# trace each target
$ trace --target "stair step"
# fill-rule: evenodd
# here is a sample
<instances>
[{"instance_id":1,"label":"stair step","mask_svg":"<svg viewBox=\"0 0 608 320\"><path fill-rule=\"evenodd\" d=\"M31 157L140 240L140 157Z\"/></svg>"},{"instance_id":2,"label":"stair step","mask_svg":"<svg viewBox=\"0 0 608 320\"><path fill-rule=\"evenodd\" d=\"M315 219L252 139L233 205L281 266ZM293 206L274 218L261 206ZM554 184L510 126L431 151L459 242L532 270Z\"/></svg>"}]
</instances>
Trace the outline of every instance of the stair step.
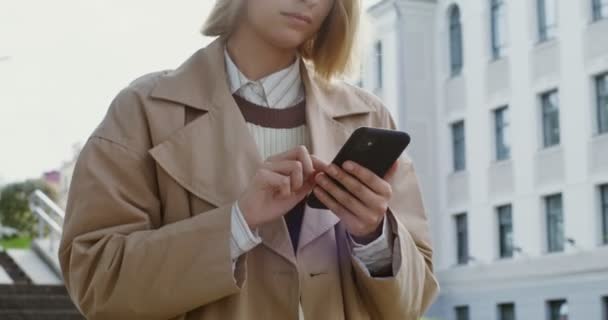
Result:
<instances>
[{"instance_id":1,"label":"stair step","mask_svg":"<svg viewBox=\"0 0 608 320\"><path fill-rule=\"evenodd\" d=\"M17 284L12 285L0 285L0 295L22 294L45 295L68 295L66 288L64 286L52 285L35 285Z\"/></svg>"},{"instance_id":2,"label":"stair step","mask_svg":"<svg viewBox=\"0 0 608 320\"><path fill-rule=\"evenodd\" d=\"M7 274L13 279L14 283L19 284L28 284L32 283L31 279L24 272L8 254L4 251L0 251L0 267L4 269Z\"/></svg>"},{"instance_id":3,"label":"stair step","mask_svg":"<svg viewBox=\"0 0 608 320\"><path fill-rule=\"evenodd\" d=\"M64 286L52 285L34 285L16 284L14 285L0 285L0 319L5 320L15 320L19 319L32 320L60 320L84 319L73 304Z\"/></svg>"},{"instance_id":4,"label":"stair step","mask_svg":"<svg viewBox=\"0 0 608 320\"><path fill-rule=\"evenodd\" d=\"M0 310L0 319L5 320L85 320L85 318L76 311L64 311L46 310L42 311L36 310L20 310L16 311L10 310L6 311Z\"/></svg>"},{"instance_id":5,"label":"stair step","mask_svg":"<svg viewBox=\"0 0 608 320\"><path fill-rule=\"evenodd\" d=\"M7 254L29 278L33 284L40 285L63 285L62 279L56 274L53 266L52 266L41 257L41 253L32 249L12 249L6 251Z\"/></svg>"},{"instance_id":6,"label":"stair step","mask_svg":"<svg viewBox=\"0 0 608 320\"><path fill-rule=\"evenodd\" d=\"M26 309L45 310L63 310L70 311L74 309L74 306L69 297L61 295L38 295L14 294L12 295L0 295L0 310L22 310Z\"/></svg>"}]
</instances>

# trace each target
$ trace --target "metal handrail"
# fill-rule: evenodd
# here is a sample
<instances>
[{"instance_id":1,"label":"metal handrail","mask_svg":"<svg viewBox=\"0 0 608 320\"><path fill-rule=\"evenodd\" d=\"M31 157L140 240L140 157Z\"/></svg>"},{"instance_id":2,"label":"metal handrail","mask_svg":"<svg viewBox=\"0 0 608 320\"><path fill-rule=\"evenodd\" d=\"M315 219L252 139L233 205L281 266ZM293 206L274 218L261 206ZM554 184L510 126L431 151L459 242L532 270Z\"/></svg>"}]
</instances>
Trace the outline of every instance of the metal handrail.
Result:
<instances>
[{"instance_id":1,"label":"metal handrail","mask_svg":"<svg viewBox=\"0 0 608 320\"><path fill-rule=\"evenodd\" d=\"M40 219L56 233L58 234L62 234L62 227L56 222L43 210L39 207L35 207L31 209Z\"/></svg>"},{"instance_id":2,"label":"metal handrail","mask_svg":"<svg viewBox=\"0 0 608 320\"><path fill-rule=\"evenodd\" d=\"M62 234L63 230L62 226L65 215L64 211L40 190L36 190L29 196L29 206L32 213L37 217L38 223L38 239L41 240L44 238L49 240L47 245L42 246L42 242L38 247L45 252L42 256L46 257L55 255L58 248L58 241ZM46 233L48 229L51 233Z\"/></svg>"},{"instance_id":3,"label":"metal handrail","mask_svg":"<svg viewBox=\"0 0 608 320\"><path fill-rule=\"evenodd\" d=\"M36 190L29 196L29 203L30 209L38 218L38 237L42 237L45 235L44 228L46 224L54 234L61 235L62 233L62 226L65 215L64 211L40 190ZM54 219L56 217L59 219Z\"/></svg>"},{"instance_id":4,"label":"metal handrail","mask_svg":"<svg viewBox=\"0 0 608 320\"><path fill-rule=\"evenodd\" d=\"M65 212L45 194L40 190L35 190L30 196L30 206L35 205L35 202L40 201L44 205L49 208L49 209L63 220L65 216Z\"/></svg>"}]
</instances>

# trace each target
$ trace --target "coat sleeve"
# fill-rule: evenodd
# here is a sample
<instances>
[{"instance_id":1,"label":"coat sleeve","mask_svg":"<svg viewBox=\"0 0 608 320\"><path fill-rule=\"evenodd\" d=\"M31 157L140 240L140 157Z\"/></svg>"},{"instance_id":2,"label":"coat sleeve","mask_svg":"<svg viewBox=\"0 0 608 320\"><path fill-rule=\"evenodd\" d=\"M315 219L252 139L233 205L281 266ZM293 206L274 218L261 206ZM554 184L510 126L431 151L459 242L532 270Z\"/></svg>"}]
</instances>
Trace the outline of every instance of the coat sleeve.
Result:
<instances>
[{"instance_id":1,"label":"coat sleeve","mask_svg":"<svg viewBox=\"0 0 608 320\"><path fill-rule=\"evenodd\" d=\"M230 205L217 208L178 222L160 227L162 219L162 205L158 195L154 161L149 155L132 151L122 143L93 135L84 146L76 165L70 189L59 255L60 262L66 286L75 304L88 319L169 319L222 298L239 292L245 277L245 255L240 257L233 274L230 252L231 222Z\"/></svg>"},{"instance_id":2,"label":"coat sleeve","mask_svg":"<svg viewBox=\"0 0 608 320\"><path fill-rule=\"evenodd\" d=\"M429 228L416 175L412 163L403 156L400 160L400 165L392 183L393 197L390 203L390 211L387 216L394 235L393 250L393 262L392 275L388 277L372 277L353 259L352 264L358 289L374 319L419 319L433 302L439 288L436 278L433 272L432 257L432 251ZM387 111L383 127L396 128Z\"/></svg>"}]
</instances>

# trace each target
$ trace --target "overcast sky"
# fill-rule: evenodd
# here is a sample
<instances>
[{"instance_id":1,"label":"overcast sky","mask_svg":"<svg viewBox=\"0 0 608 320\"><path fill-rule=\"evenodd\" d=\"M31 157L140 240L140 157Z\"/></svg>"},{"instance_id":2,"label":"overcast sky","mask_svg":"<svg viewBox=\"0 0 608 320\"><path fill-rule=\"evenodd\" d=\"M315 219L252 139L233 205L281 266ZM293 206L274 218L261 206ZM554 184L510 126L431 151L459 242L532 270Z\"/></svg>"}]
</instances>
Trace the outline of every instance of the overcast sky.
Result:
<instances>
[{"instance_id":1,"label":"overcast sky","mask_svg":"<svg viewBox=\"0 0 608 320\"><path fill-rule=\"evenodd\" d=\"M113 97L132 80L145 73L176 67L196 50L210 41L198 33L214 0L182 0L178 1L154 0L0 0L0 183L40 176L42 172L57 168L70 157L73 143L85 141L104 115Z\"/></svg>"}]
</instances>

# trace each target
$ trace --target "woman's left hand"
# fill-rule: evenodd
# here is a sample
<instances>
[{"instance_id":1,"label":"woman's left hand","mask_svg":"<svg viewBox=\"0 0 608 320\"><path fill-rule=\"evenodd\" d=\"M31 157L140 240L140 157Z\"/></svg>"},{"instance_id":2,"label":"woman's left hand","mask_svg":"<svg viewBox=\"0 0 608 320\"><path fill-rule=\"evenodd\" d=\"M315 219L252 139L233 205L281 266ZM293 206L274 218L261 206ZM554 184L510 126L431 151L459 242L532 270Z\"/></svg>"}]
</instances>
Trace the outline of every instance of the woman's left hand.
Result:
<instances>
[{"instance_id":1,"label":"woman's left hand","mask_svg":"<svg viewBox=\"0 0 608 320\"><path fill-rule=\"evenodd\" d=\"M341 168L332 163L328 165L313 156L313 164L316 171L323 171L314 178L317 185L313 191L318 199L343 221L347 230L357 243L367 244L379 237L382 232L382 225L388 209L388 205L392 195L392 188L390 183L399 165L396 161L386 175L382 178L366 168L351 161L346 161ZM328 176L333 178L344 186L346 191L332 181Z\"/></svg>"}]
</instances>

